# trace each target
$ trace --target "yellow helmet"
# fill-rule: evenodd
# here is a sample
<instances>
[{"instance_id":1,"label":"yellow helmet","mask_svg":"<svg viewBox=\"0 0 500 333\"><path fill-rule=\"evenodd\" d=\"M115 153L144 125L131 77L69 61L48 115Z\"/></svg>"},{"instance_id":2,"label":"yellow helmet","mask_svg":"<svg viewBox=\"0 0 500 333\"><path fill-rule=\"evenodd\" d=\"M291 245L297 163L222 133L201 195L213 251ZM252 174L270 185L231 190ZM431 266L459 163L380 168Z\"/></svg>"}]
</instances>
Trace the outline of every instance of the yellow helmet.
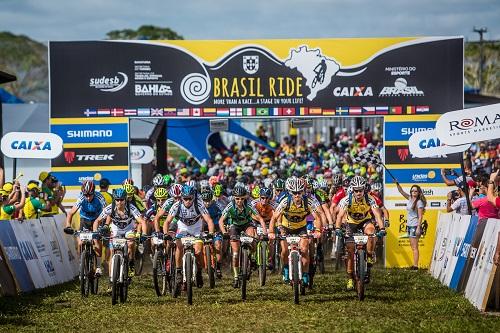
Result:
<instances>
[{"instance_id":1,"label":"yellow helmet","mask_svg":"<svg viewBox=\"0 0 500 333\"><path fill-rule=\"evenodd\" d=\"M133 185L129 184L125 184L124 183L123 188L125 191L128 197L130 197L134 195L135 193L135 187Z\"/></svg>"},{"instance_id":2,"label":"yellow helmet","mask_svg":"<svg viewBox=\"0 0 500 333\"><path fill-rule=\"evenodd\" d=\"M43 182L49 175L49 173L45 171L41 171L43 172L40 172L39 177L38 177L41 182Z\"/></svg>"},{"instance_id":3,"label":"yellow helmet","mask_svg":"<svg viewBox=\"0 0 500 333\"><path fill-rule=\"evenodd\" d=\"M269 173L269 169L265 167L261 169L261 175L263 176L267 176Z\"/></svg>"}]
</instances>

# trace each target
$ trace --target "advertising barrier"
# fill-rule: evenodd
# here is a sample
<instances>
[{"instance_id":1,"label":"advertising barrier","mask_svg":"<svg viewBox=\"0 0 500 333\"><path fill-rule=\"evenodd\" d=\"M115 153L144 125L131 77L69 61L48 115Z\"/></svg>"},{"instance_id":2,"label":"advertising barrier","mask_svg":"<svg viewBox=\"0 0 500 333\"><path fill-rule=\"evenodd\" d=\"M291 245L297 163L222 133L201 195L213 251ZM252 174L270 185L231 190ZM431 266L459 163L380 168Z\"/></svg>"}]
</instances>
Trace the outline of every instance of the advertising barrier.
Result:
<instances>
[{"instance_id":1,"label":"advertising barrier","mask_svg":"<svg viewBox=\"0 0 500 333\"><path fill-rule=\"evenodd\" d=\"M45 287L70 281L77 275L78 267L76 256L76 243L73 236L63 237L63 231L64 215L39 219L19 221L15 220L0 222L0 253L2 257L0 264L1 280L5 279L5 273L3 268L3 261L10 271L11 276L15 279L15 289L19 292L26 292Z\"/></svg>"},{"instance_id":2,"label":"advertising barrier","mask_svg":"<svg viewBox=\"0 0 500 333\"><path fill-rule=\"evenodd\" d=\"M493 283L498 267L492 262L497 246L498 234L500 230L500 219L486 219L478 220L477 217L448 213L439 215L439 219L430 271L431 275L439 280L444 284L460 292L464 292L464 296L477 308L483 312L486 308L490 295L493 290Z\"/></svg>"}]
</instances>

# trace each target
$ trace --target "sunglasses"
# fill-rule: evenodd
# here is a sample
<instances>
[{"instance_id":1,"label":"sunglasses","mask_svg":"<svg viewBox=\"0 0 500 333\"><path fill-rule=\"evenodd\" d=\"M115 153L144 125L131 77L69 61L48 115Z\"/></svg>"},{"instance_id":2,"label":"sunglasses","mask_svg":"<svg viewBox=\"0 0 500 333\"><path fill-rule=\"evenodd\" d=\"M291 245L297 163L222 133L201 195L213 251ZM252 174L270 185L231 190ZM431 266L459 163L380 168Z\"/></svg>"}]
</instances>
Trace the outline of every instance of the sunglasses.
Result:
<instances>
[{"instance_id":1,"label":"sunglasses","mask_svg":"<svg viewBox=\"0 0 500 333\"><path fill-rule=\"evenodd\" d=\"M114 200L117 202L122 202L126 199L120 198Z\"/></svg>"},{"instance_id":2,"label":"sunglasses","mask_svg":"<svg viewBox=\"0 0 500 333\"><path fill-rule=\"evenodd\" d=\"M86 194L83 196L87 197L91 197L95 194Z\"/></svg>"},{"instance_id":3,"label":"sunglasses","mask_svg":"<svg viewBox=\"0 0 500 333\"><path fill-rule=\"evenodd\" d=\"M291 192L292 195L297 196L295 195L300 195L303 193L300 191L296 192Z\"/></svg>"},{"instance_id":4,"label":"sunglasses","mask_svg":"<svg viewBox=\"0 0 500 333\"><path fill-rule=\"evenodd\" d=\"M364 189L354 189L353 192L356 193L364 192Z\"/></svg>"},{"instance_id":5,"label":"sunglasses","mask_svg":"<svg viewBox=\"0 0 500 333\"><path fill-rule=\"evenodd\" d=\"M187 201L193 201L193 197L183 197L182 200Z\"/></svg>"},{"instance_id":6,"label":"sunglasses","mask_svg":"<svg viewBox=\"0 0 500 333\"><path fill-rule=\"evenodd\" d=\"M162 203L166 201L166 199L158 199L156 200L158 203Z\"/></svg>"},{"instance_id":7,"label":"sunglasses","mask_svg":"<svg viewBox=\"0 0 500 333\"><path fill-rule=\"evenodd\" d=\"M281 189L275 189L275 192L280 193L284 190Z\"/></svg>"},{"instance_id":8,"label":"sunglasses","mask_svg":"<svg viewBox=\"0 0 500 333\"><path fill-rule=\"evenodd\" d=\"M234 199L237 201L242 201L246 198L242 197L235 197Z\"/></svg>"}]
</instances>

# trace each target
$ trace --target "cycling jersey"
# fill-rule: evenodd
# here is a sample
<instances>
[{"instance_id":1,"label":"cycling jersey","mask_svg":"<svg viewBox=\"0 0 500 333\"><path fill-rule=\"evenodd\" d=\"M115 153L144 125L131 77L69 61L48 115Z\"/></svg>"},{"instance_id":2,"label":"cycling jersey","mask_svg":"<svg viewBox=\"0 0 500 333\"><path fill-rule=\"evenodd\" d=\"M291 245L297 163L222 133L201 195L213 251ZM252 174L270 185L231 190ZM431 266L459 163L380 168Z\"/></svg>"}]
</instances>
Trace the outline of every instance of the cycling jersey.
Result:
<instances>
[{"instance_id":1,"label":"cycling jersey","mask_svg":"<svg viewBox=\"0 0 500 333\"><path fill-rule=\"evenodd\" d=\"M100 191L102 192L98 192L104 197L106 204L104 207L111 204L113 200L112 195L109 193L104 191Z\"/></svg>"},{"instance_id":2,"label":"cycling jersey","mask_svg":"<svg viewBox=\"0 0 500 333\"><path fill-rule=\"evenodd\" d=\"M168 214L174 216L178 218L178 223L181 224L181 223L188 226L197 224L201 220L201 215L208 214L208 212L206 208L202 202L195 200L191 206L187 207L180 201L175 202L170 209Z\"/></svg>"},{"instance_id":3,"label":"cycling jersey","mask_svg":"<svg viewBox=\"0 0 500 333\"><path fill-rule=\"evenodd\" d=\"M118 228L123 229L130 225L133 225L136 220L141 216L137 208L133 205L127 204L123 213L119 212L117 207L115 206L113 212L113 204L107 206L103 209L99 219L103 218L104 220L107 216L111 216L111 223L117 226Z\"/></svg>"},{"instance_id":4,"label":"cycling jersey","mask_svg":"<svg viewBox=\"0 0 500 333\"><path fill-rule=\"evenodd\" d=\"M275 204L274 207L272 201L268 204L264 204L260 199L255 199L257 200L253 200L251 204L252 206L264 220L266 224L267 225L268 225L273 215Z\"/></svg>"},{"instance_id":5,"label":"cycling jersey","mask_svg":"<svg viewBox=\"0 0 500 333\"><path fill-rule=\"evenodd\" d=\"M156 216L159 210L163 208L163 206L161 207L154 203L146 212L144 217L149 220L150 220L154 217L152 216ZM160 218L159 220L159 224L160 228L163 228L164 223L167 217L167 214L163 214ZM168 210L164 210L167 212L168 212Z\"/></svg>"},{"instance_id":6,"label":"cycling jersey","mask_svg":"<svg viewBox=\"0 0 500 333\"><path fill-rule=\"evenodd\" d=\"M146 203L146 207L150 208L154 205L156 200L154 195L155 187L152 187L146 192L145 197Z\"/></svg>"},{"instance_id":7,"label":"cycling jersey","mask_svg":"<svg viewBox=\"0 0 500 333\"><path fill-rule=\"evenodd\" d=\"M338 205L339 203L347 194L344 188L342 186L335 194L332 198L331 203L332 204Z\"/></svg>"},{"instance_id":8,"label":"cycling jersey","mask_svg":"<svg viewBox=\"0 0 500 333\"><path fill-rule=\"evenodd\" d=\"M276 213L282 213L282 218L281 225L286 228L296 230L305 227L307 224L306 217L310 214L316 212L319 206L319 202L314 198L309 196L304 196L301 201L299 205L295 204L290 196L288 196L282 199L276 210Z\"/></svg>"},{"instance_id":9,"label":"cycling jersey","mask_svg":"<svg viewBox=\"0 0 500 333\"><path fill-rule=\"evenodd\" d=\"M347 196L340 201L339 206L340 208L345 210L347 214L347 223L358 224L372 219L371 212L372 208L377 209L378 207L373 197L369 195L363 196L360 202L356 201L353 195L349 195L351 196Z\"/></svg>"},{"instance_id":10,"label":"cycling jersey","mask_svg":"<svg viewBox=\"0 0 500 333\"><path fill-rule=\"evenodd\" d=\"M228 224L242 226L252 222L252 218L251 215L257 215L257 212L251 205L248 201L245 201L243 208L240 210L236 205L234 201L231 201L222 212L222 216L228 219Z\"/></svg>"},{"instance_id":11,"label":"cycling jersey","mask_svg":"<svg viewBox=\"0 0 500 333\"><path fill-rule=\"evenodd\" d=\"M384 205L382 200L378 195L373 193L374 192L370 192L369 195L372 196L376 203L379 208L382 208Z\"/></svg>"},{"instance_id":12,"label":"cycling jersey","mask_svg":"<svg viewBox=\"0 0 500 333\"><path fill-rule=\"evenodd\" d=\"M23 213L25 218L28 219L34 219L39 217L39 213L41 209L42 210L46 208L46 207L45 203L41 202L38 198L34 197L29 197L25 199L25 204L23 208Z\"/></svg>"},{"instance_id":13,"label":"cycling jersey","mask_svg":"<svg viewBox=\"0 0 500 333\"><path fill-rule=\"evenodd\" d=\"M134 204L136 208L141 212L139 213L144 213L146 210L146 208L142 200L138 195L134 194L134 195L133 199L132 204Z\"/></svg>"},{"instance_id":14,"label":"cycling jersey","mask_svg":"<svg viewBox=\"0 0 500 333\"><path fill-rule=\"evenodd\" d=\"M329 199L328 195L325 191L321 189L318 189L314 191L314 195L316 199L317 199L321 206L322 204L328 203Z\"/></svg>"},{"instance_id":15,"label":"cycling jersey","mask_svg":"<svg viewBox=\"0 0 500 333\"><path fill-rule=\"evenodd\" d=\"M212 202L207 209L209 214L213 221L214 225L218 225L220 217L222 213L222 212L217 203L213 202Z\"/></svg>"},{"instance_id":16,"label":"cycling jersey","mask_svg":"<svg viewBox=\"0 0 500 333\"><path fill-rule=\"evenodd\" d=\"M74 206L76 209L80 209L80 216L81 218L93 221L99 216L102 211L105 206L106 208L106 203L104 198L100 192L95 192L94 196L90 202L86 198L84 195L80 195L77 200Z\"/></svg>"}]
</instances>

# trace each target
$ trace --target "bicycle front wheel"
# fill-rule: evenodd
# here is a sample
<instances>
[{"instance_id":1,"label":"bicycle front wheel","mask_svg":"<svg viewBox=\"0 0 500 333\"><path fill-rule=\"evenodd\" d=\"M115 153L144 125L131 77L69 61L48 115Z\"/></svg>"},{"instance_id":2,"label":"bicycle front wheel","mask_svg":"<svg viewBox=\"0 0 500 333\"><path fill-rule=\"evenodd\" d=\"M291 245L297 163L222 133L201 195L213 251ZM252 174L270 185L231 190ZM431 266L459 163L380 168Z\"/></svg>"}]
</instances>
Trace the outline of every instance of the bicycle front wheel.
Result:
<instances>
[{"instance_id":1,"label":"bicycle front wheel","mask_svg":"<svg viewBox=\"0 0 500 333\"><path fill-rule=\"evenodd\" d=\"M258 251L259 259L259 283L261 287L265 285L266 281L266 267L268 259L268 254L267 256L268 250L268 246L267 242L263 241L260 244Z\"/></svg>"},{"instance_id":2,"label":"bicycle front wheel","mask_svg":"<svg viewBox=\"0 0 500 333\"><path fill-rule=\"evenodd\" d=\"M211 247L210 245L205 245L204 248L206 265L206 269L208 276L210 289L213 289L215 286L215 275L213 263L213 258L212 254Z\"/></svg>"},{"instance_id":3,"label":"bicycle front wheel","mask_svg":"<svg viewBox=\"0 0 500 333\"><path fill-rule=\"evenodd\" d=\"M112 305L116 304L118 300L119 288L119 284L120 270L121 260L120 256L116 255L114 255L112 259L113 261L112 270Z\"/></svg>"},{"instance_id":4,"label":"bicycle front wheel","mask_svg":"<svg viewBox=\"0 0 500 333\"><path fill-rule=\"evenodd\" d=\"M247 292L247 283L248 269L249 269L248 265L249 257L248 249L244 248L246 249L242 249L241 254L240 270L241 288L241 296L243 300L246 300Z\"/></svg>"},{"instance_id":5,"label":"bicycle front wheel","mask_svg":"<svg viewBox=\"0 0 500 333\"><path fill-rule=\"evenodd\" d=\"M292 275L292 279L294 294L294 302L295 304L299 304L299 290L300 286L299 275L299 268L300 260L299 253L295 251L291 253L291 263Z\"/></svg>"},{"instance_id":6,"label":"bicycle front wheel","mask_svg":"<svg viewBox=\"0 0 500 333\"><path fill-rule=\"evenodd\" d=\"M163 295L163 292L160 287L160 281L162 281L162 267L163 255L163 251L159 250L156 250L154 255L153 262L152 275L153 273L153 283L156 294L158 297Z\"/></svg>"},{"instance_id":7,"label":"bicycle front wheel","mask_svg":"<svg viewBox=\"0 0 500 333\"><path fill-rule=\"evenodd\" d=\"M185 259L184 263L185 267L185 272L187 288L187 303L192 306L193 290L193 258L191 253L187 252L185 255Z\"/></svg>"},{"instance_id":8,"label":"bicycle front wheel","mask_svg":"<svg viewBox=\"0 0 500 333\"><path fill-rule=\"evenodd\" d=\"M360 301L364 300L365 296L365 286L364 282L366 274L366 260L365 251L363 250L358 250L356 256L356 266L357 276L356 286L358 298Z\"/></svg>"}]
</instances>

